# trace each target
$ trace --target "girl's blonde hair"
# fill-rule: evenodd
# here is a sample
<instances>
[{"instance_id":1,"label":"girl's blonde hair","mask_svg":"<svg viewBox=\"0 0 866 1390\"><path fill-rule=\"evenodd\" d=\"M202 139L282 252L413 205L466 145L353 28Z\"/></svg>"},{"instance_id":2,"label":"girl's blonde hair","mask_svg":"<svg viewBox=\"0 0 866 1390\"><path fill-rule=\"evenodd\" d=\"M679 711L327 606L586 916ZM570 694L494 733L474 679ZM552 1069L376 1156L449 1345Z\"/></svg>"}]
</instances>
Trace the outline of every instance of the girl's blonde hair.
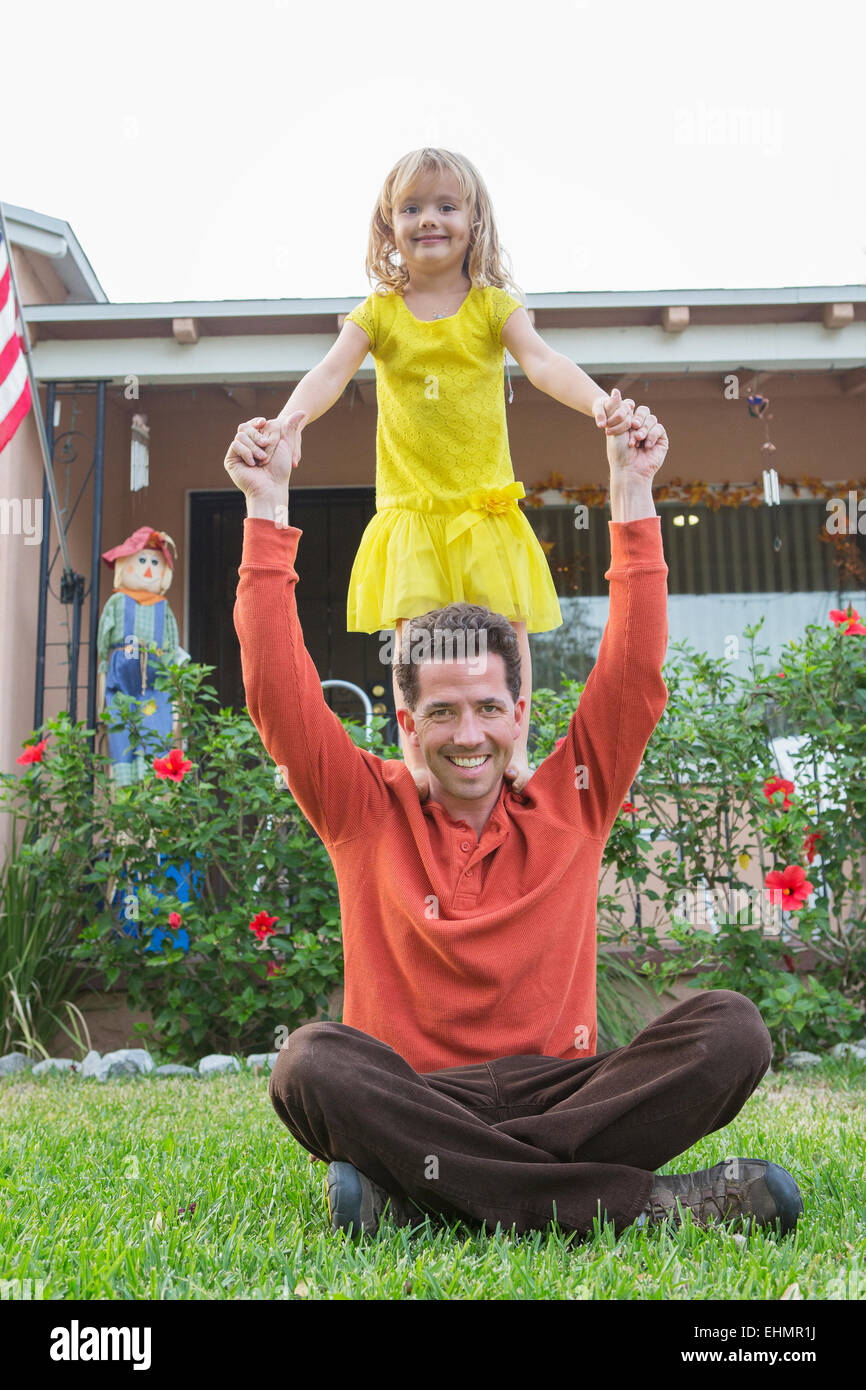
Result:
<instances>
[{"instance_id":1,"label":"girl's blonde hair","mask_svg":"<svg viewBox=\"0 0 866 1390\"><path fill-rule=\"evenodd\" d=\"M470 241L463 267L473 287L493 286L510 290L524 303L523 292L512 276L508 253L500 246L491 200L483 180L471 162L462 155L440 148L425 147L403 156L387 174L375 206L371 223L365 269L376 293L385 294L392 291L402 294L409 280L409 272L405 265L393 262L396 246L393 235L393 213L403 195L419 177L429 174L440 176L447 172L455 176L470 217Z\"/></svg>"}]
</instances>

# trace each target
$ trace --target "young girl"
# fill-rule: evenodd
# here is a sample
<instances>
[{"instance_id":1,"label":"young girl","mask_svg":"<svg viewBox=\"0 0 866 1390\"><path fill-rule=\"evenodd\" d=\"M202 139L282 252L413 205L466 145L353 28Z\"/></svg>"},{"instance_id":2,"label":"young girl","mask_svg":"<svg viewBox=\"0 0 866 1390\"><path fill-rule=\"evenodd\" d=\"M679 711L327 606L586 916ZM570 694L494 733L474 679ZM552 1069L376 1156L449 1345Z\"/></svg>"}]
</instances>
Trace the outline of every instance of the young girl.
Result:
<instances>
[{"instance_id":1,"label":"young girl","mask_svg":"<svg viewBox=\"0 0 866 1390\"><path fill-rule=\"evenodd\" d=\"M536 387L593 419L610 434L630 431L632 402L608 395L575 364L549 347L534 330L522 302L505 287L519 288L505 270L490 199L481 177L466 158L446 150L426 148L405 155L388 174L373 212L366 266L375 291L348 315L337 342L318 366L301 379L279 417L294 425L293 465L299 462L301 430L334 404L369 352L375 360L378 403L376 513L363 534L351 573L347 609L347 630L370 632L395 628L395 658L399 655L404 621L457 601L483 605L511 620L519 641L526 711L508 775L519 791L531 777L526 748L532 680L528 633L556 628L563 622L547 559L516 500L525 490L514 478L506 427L503 367L506 347ZM423 797L430 790L425 764L400 731L404 757ZM275 422L257 421L251 440L256 459L264 460L275 437ZM395 708L404 703L394 679ZM632 444L646 431L634 431Z\"/></svg>"}]
</instances>

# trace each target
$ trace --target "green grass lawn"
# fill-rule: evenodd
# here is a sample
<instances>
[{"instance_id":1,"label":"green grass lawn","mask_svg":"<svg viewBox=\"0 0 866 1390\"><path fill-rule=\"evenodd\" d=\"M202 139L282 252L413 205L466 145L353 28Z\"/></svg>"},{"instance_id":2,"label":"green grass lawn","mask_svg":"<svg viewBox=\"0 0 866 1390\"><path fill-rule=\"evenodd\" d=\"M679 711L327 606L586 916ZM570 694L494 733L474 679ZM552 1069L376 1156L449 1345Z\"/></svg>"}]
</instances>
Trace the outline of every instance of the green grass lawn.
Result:
<instances>
[{"instance_id":1,"label":"green grass lawn","mask_svg":"<svg viewBox=\"0 0 866 1390\"><path fill-rule=\"evenodd\" d=\"M616 1240L609 1224L587 1240L554 1229L522 1236L433 1221L412 1235L393 1228L357 1245L330 1234L323 1192L324 1165L314 1164L279 1123L267 1097L267 1078L241 1074L209 1080L118 1080L102 1084L61 1077L0 1081L0 1279L42 1280L41 1297L81 1299L782 1299L866 1299L866 1216L864 1212L866 1064L825 1061L811 1073L770 1073L735 1122L704 1140L661 1171L680 1172L709 1166L727 1156L768 1157L794 1172L806 1203L796 1236L779 1240L761 1233L739 1238L722 1229L629 1230Z\"/></svg>"}]
</instances>

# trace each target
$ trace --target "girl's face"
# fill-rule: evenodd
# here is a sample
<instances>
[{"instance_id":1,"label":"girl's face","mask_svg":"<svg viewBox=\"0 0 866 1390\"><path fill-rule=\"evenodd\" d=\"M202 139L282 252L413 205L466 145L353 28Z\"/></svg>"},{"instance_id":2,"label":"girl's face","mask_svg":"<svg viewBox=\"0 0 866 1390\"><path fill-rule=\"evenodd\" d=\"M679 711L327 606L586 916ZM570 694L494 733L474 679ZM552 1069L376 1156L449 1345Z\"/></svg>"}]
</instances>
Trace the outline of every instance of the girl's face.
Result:
<instances>
[{"instance_id":1,"label":"girl's face","mask_svg":"<svg viewBox=\"0 0 866 1390\"><path fill-rule=\"evenodd\" d=\"M470 243L470 222L468 209L460 195L454 175L429 175L421 178L402 197L394 209L394 240L408 272L419 271L425 276L461 269Z\"/></svg>"}]
</instances>

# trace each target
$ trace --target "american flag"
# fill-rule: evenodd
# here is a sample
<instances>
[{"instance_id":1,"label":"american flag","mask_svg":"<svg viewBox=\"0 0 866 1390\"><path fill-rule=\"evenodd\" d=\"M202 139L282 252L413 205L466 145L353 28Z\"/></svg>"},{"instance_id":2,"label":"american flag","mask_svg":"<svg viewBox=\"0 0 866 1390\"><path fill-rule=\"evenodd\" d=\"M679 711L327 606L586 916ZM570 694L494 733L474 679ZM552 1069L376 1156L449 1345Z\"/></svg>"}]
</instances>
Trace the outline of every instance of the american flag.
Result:
<instances>
[{"instance_id":1,"label":"american flag","mask_svg":"<svg viewBox=\"0 0 866 1390\"><path fill-rule=\"evenodd\" d=\"M12 283L6 244L0 229L0 451L9 442L31 405L31 392L24 351L24 332Z\"/></svg>"}]
</instances>

